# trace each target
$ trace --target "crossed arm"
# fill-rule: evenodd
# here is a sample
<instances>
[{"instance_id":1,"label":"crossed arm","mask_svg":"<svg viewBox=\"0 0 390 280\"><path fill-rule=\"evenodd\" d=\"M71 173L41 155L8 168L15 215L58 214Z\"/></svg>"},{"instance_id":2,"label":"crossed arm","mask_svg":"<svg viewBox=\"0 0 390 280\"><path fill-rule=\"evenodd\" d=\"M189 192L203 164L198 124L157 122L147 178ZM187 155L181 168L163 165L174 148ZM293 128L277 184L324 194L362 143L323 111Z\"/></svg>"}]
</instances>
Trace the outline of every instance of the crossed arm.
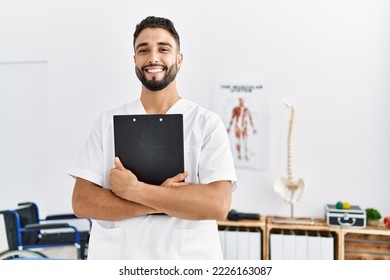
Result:
<instances>
[{"instance_id":1,"label":"crossed arm","mask_svg":"<svg viewBox=\"0 0 390 280\"><path fill-rule=\"evenodd\" d=\"M111 169L110 178L111 190L102 188L89 181L77 177L73 193L72 201L73 209L76 215L80 217L86 217L94 219L115 221L137 216L158 213L164 213L168 215L184 219L195 220L224 220L229 210L231 202L231 181L218 181L207 184L186 184L180 183L189 175L186 173L181 173L173 177L168 179L159 187L140 182L132 172L124 168L119 159L115 160L115 168Z\"/></svg>"}]
</instances>

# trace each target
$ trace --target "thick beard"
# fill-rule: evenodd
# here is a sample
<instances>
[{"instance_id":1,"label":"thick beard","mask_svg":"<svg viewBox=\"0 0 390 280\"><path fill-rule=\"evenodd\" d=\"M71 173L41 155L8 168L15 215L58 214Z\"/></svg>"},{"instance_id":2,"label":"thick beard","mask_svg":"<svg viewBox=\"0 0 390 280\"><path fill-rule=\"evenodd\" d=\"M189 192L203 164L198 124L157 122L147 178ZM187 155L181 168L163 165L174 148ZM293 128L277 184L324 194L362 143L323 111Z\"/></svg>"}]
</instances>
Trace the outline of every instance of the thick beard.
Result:
<instances>
[{"instance_id":1,"label":"thick beard","mask_svg":"<svg viewBox=\"0 0 390 280\"><path fill-rule=\"evenodd\" d=\"M153 91L159 91L167 87L171 82L175 80L178 71L178 67L177 64L175 64L171 66L173 67L168 68L164 77L160 80L155 80L154 78L151 80L147 80L144 73L144 69L146 66L141 69L140 69L136 67L136 74L138 78L141 82L148 90Z\"/></svg>"}]
</instances>

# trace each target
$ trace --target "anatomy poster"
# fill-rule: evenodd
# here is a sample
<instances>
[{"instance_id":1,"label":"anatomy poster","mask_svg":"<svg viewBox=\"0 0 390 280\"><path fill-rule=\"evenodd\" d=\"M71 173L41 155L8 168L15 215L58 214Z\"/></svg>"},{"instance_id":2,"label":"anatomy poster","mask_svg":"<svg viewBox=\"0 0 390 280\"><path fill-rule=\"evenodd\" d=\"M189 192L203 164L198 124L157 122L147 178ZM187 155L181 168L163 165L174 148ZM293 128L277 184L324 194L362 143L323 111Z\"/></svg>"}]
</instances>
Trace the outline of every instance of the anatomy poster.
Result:
<instances>
[{"instance_id":1,"label":"anatomy poster","mask_svg":"<svg viewBox=\"0 0 390 280\"><path fill-rule=\"evenodd\" d=\"M269 101L262 84L257 83L249 84L214 83L212 87L210 104L211 110L219 114L226 127L229 137L236 168L250 169L255 170L269 169Z\"/></svg>"}]
</instances>

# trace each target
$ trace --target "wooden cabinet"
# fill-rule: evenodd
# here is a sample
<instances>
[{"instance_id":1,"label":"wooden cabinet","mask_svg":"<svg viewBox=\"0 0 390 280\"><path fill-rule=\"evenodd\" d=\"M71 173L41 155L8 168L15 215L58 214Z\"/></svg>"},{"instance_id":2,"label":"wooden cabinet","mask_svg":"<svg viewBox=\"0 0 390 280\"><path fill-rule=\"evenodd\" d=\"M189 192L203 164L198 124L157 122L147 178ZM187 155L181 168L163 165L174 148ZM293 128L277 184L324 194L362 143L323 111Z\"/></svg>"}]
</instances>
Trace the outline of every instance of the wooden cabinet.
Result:
<instances>
[{"instance_id":1,"label":"wooden cabinet","mask_svg":"<svg viewBox=\"0 0 390 280\"><path fill-rule=\"evenodd\" d=\"M310 236L319 234L328 235L330 234L334 239L334 250L333 254L335 259L339 259L342 255L340 249L341 249L340 230L339 228L333 227L328 226L326 222L322 219L311 219L315 224L305 224L302 222L306 222L309 220L296 219L292 219L286 218L286 223L282 223L282 219L276 219L276 217L266 217L266 237L264 249L264 259L268 260L271 259L270 252L270 238L271 234L276 233L280 233L283 231L292 231L299 234L306 234Z\"/></svg>"},{"instance_id":2,"label":"wooden cabinet","mask_svg":"<svg viewBox=\"0 0 390 280\"><path fill-rule=\"evenodd\" d=\"M258 220L252 220L230 221L219 221L218 223L218 227L220 231L227 230L241 230L239 229L245 230L250 229L256 231L260 231L261 235L260 246L259 245L258 249L260 252L259 256L260 255L263 260L265 256L263 248L264 248L265 237L266 229L266 217L262 217Z\"/></svg>"},{"instance_id":3,"label":"wooden cabinet","mask_svg":"<svg viewBox=\"0 0 390 280\"><path fill-rule=\"evenodd\" d=\"M333 226L329 226L324 219L313 219L314 224L301 224L301 219L290 219L289 223L282 223L274 217L266 217L262 216L258 221L251 220L231 221L222 221L217 223L220 229L227 227L246 228L251 227L260 229L262 233L262 250L261 255L264 260L270 260L270 238L271 234L293 231L296 233L304 233L309 235L313 233L320 234L326 236L332 236L334 241L334 259L339 260L360 259L364 260L375 259L390 260L390 230L382 224L376 227L369 226L365 228L346 228Z\"/></svg>"},{"instance_id":4,"label":"wooden cabinet","mask_svg":"<svg viewBox=\"0 0 390 280\"><path fill-rule=\"evenodd\" d=\"M369 226L363 229L353 228L344 228L340 230L340 234L342 241L342 247L340 259L344 259L349 260L353 259L368 260L378 259L383 260L390 260L390 229L386 228L383 224L378 225L380 226L375 227Z\"/></svg>"}]
</instances>

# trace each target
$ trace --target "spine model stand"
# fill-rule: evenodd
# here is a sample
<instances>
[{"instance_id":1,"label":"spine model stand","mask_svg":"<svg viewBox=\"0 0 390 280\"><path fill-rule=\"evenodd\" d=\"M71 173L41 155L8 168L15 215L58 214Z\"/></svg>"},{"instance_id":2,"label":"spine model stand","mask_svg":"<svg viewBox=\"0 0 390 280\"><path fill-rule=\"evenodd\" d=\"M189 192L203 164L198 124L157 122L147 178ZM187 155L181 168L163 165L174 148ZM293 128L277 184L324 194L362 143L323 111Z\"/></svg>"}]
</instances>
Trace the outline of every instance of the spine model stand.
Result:
<instances>
[{"instance_id":1,"label":"spine model stand","mask_svg":"<svg viewBox=\"0 0 390 280\"><path fill-rule=\"evenodd\" d=\"M287 177L281 177L277 178L274 185L274 189L285 201L291 205L291 218L295 217L294 216L294 204L299 201L300 197L303 195L305 188L305 181L301 178L295 179L294 174L294 155L293 144L295 120L295 106L294 106L285 100L284 102L287 107L291 110L288 132L287 151Z\"/></svg>"}]
</instances>

